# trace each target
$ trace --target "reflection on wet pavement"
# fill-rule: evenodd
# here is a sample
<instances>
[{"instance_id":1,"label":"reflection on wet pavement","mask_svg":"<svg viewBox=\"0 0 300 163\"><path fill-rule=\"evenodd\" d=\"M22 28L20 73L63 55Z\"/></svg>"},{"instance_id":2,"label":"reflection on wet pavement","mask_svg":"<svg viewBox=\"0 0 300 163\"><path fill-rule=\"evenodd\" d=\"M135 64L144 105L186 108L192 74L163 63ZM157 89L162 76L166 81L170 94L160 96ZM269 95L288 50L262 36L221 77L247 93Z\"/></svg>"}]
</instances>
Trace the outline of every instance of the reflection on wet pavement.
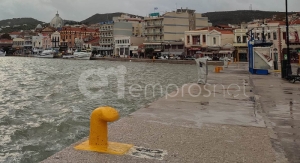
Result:
<instances>
[{"instance_id":1,"label":"reflection on wet pavement","mask_svg":"<svg viewBox=\"0 0 300 163\"><path fill-rule=\"evenodd\" d=\"M255 86L255 93L260 95L260 99L262 104L262 108L268 118L272 123L273 130L277 133L280 142L287 157L289 161L293 163L300 162L300 102L299 97L300 83L293 84L281 79L281 75L275 76L276 75L262 76L255 76L251 76L251 77Z\"/></svg>"}]
</instances>

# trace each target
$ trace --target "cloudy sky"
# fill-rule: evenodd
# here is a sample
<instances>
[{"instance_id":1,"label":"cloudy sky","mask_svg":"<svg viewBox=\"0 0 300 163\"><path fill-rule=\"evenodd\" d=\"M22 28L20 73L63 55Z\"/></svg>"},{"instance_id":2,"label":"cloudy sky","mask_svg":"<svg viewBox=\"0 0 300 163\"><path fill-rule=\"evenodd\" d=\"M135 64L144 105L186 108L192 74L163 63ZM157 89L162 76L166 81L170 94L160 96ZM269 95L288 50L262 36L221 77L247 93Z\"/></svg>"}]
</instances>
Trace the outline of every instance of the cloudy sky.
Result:
<instances>
[{"instance_id":1,"label":"cloudy sky","mask_svg":"<svg viewBox=\"0 0 300 163\"><path fill-rule=\"evenodd\" d=\"M110 0L106 1L98 0L0 0L0 20L5 19L24 17L32 17L41 21L48 22L54 17L57 11L63 19L79 21L83 20L97 13L123 12L145 16L149 13L154 11L154 8L157 7L159 12L170 11L180 7L194 9L199 13L218 11L241 10L249 10L250 4L254 10L281 11L285 11L285 0ZM289 11L300 11L299 7L300 5L300 0L289 0Z\"/></svg>"}]
</instances>

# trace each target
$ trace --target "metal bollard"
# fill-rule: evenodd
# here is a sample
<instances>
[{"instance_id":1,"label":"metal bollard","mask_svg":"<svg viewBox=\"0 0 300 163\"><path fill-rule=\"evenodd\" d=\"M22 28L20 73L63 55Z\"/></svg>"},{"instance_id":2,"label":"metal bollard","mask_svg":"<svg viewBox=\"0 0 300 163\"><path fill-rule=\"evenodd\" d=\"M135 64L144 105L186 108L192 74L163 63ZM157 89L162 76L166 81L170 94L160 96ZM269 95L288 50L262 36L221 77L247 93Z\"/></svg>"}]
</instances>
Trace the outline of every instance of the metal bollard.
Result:
<instances>
[{"instance_id":1,"label":"metal bollard","mask_svg":"<svg viewBox=\"0 0 300 163\"><path fill-rule=\"evenodd\" d=\"M93 111L91 115L90 126L90 132L89 139L75 147L75 149L79 150L83 150L99 152L103 153L112 154L122 155L128 152L131 147L133 147L133 145L113 142L108 142L108 133L107 122L113 122L119 119L119 115L116 109L115 109L111 107L99 107Z\"/></svg>"}]
</instances>

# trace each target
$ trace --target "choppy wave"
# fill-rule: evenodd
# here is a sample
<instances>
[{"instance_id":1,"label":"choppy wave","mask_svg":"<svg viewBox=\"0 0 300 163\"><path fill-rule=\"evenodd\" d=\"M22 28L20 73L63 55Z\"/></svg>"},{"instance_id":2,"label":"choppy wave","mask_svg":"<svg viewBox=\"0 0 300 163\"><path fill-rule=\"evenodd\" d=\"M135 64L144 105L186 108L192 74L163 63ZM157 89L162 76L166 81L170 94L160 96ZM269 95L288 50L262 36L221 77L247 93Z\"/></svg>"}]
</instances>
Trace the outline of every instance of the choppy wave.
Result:
<instances>
[{"instance_id":1,"label":"choppy wave","mask_svg":"<svg viewBox=\"0 0 300 163\"><path fill-rule=\"evenodd\" d=\"M168 84L175 84L179 86L188 82L195 81L196 69L194 65L180 65L164 64L121 62L99 61L73 61L32 58L24 58L2 57L0 60L0 122L0 162L15 162L30 163L40 161L88 135L90 113L97 107L107 105L111 106L119 110L122 117L142 107L156 99L161 97L160 90L154 90L154 97L152 91L148 91L145 95L141 91L134 92L143 94L139 97L131 97L128 90L132 84L140 84L143 88L148 84L158 84L165 86ZM119 66L124 65L127 69L125 89L125 99L118 99L116 96L116 79L112 78L108 87L105 91L105 96L98 99L88 99L80 92L77 84L81 73L87 70L102 67L106 68Z\"/></svg>"}]
</instances>

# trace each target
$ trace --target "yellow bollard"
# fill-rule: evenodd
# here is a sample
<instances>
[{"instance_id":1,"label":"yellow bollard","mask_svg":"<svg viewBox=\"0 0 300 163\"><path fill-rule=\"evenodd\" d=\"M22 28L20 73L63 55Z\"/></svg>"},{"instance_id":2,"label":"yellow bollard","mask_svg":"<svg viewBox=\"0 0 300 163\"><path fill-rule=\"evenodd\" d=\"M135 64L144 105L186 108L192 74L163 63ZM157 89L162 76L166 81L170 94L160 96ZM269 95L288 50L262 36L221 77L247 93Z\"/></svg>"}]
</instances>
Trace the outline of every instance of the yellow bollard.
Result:
<instances>
[{"instance_id":1,"label":"yellow bollard","mask_svg":"<svg viewBox=\"0 0 300 163\"><path fill-rule=\"evenodd\" d=\"M86 141L82 143L75 147L75 149L79 150L83 150L92 151L110 154L114 154L121 155L126 154L133 145L113 142L108 142L108 133L107 122L111 122L115 121L119 119L119 115L117 111L113 108L109 107L99 107L93 111L91 115L90 126L90 131L89 140Z\"/></svg>"},{"instance_id":2,"label":"yellow bollard","mask_svg":"<svg viewBox=\"0 0 300 163\"><path fill-rule=\"evenodd\" d=\"M220 71L219 67L215 67L215 73L219 73Z\"/></svg>"}]
</instances>

